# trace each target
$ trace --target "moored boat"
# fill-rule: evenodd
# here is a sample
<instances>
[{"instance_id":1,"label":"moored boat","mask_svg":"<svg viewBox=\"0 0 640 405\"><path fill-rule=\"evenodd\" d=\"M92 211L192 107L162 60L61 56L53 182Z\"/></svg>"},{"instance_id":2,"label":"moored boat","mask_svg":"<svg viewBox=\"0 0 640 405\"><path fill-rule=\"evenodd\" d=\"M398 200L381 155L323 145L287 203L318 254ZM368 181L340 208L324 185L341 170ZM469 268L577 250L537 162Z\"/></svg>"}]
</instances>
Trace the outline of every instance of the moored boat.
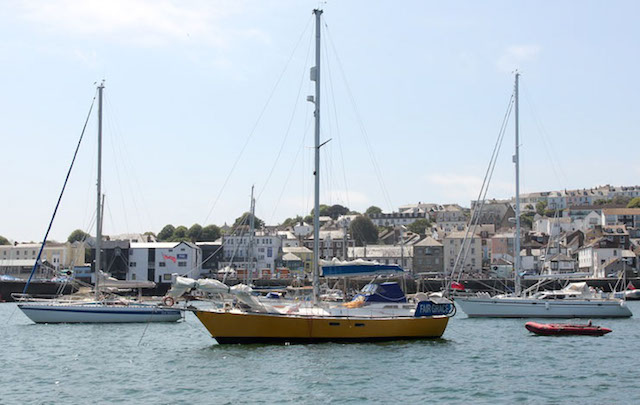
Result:
<instances>
[{"instance_id":1,"label":"moored boat","mask_svg":"<svg viewBox=\"0 0 640 405\"><path fill-rule=\"evenodd\" d=\"M534 322L528 322L524 325L528 330L539 335L544 335L548 336L555 335L580 335L601 336L611 332L611 329L591 324L590 320L588 324L546 324Z\"/></svg>"}]
</instances>

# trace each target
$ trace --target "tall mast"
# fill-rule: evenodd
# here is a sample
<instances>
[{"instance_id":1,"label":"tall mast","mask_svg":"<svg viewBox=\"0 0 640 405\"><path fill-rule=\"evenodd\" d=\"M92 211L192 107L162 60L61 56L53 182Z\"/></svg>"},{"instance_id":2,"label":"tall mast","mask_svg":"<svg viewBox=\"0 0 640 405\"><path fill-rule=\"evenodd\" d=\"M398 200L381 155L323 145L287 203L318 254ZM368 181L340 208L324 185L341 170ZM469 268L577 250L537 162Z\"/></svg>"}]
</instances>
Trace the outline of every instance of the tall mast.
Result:
<instances>
[{"instance_id":1,"label":"tall mast","mask_svg":"<svg viewBox=\"0 0 640 405\"><path fill-rule=\"evenodd\" d=\"M99 292L99 280L101 268L102 222L102 206L101 183L102 148L102 116L103 96L104 82L101 82L98 87L99 98L98 109L98 149L97 172L97 188L96 211L96 242L95 246L96 250L95 259L95 297L97 301L100 295Z\"/></svg>"},{"instance_id":2,"label":"tall mast","mask_svg":"<svg viewBox=\"0 0 640 405\"><path fill-rule=\"evenodd\" d=\"M515 77L515 153L514 157L516 182L515 211L516 232L515 236L514 251L515 264L514 271L514 285L516 295L519 295L521 291L520 278L521 261L520 254L520 239L521 235L520 210L519 175L519 78L520 74L516 70Z\"/></svg>"},{"instance_id":3,"label":"tall mast","mask_svg":"<svg viewBox=\"0 0 640 405\"><path fill-rule=\"evenodd\" d=\"M254 257L253 252L254 239L255 229L255 206L254 191L254 187L252 184L251 193L250 216L249 218L250 228L248 245L247 256L247 271L246 284L249 285L252 281L253 261Z\"/></svg>"},{"instance_id":4,"label":"tall mast","mask_svg":"<svg viewBox=\"0 0 640 405\"><path fill-rule=\"evenodd\" d=\"M315 119L315 144L314 142L315 157L314 180L315 180L314 201L314 240L313 297L314 303L317 303L319 295L319 252L320 248L319 237L319 213L320 173L320 66L321 58L320 53L321 47L321 15L323 11L318 9L313 9L316 19L316 66L311 68L311 80L315 81L315 97L314 101L315 107L314 115Z\"/></svg>"}]
</instances>

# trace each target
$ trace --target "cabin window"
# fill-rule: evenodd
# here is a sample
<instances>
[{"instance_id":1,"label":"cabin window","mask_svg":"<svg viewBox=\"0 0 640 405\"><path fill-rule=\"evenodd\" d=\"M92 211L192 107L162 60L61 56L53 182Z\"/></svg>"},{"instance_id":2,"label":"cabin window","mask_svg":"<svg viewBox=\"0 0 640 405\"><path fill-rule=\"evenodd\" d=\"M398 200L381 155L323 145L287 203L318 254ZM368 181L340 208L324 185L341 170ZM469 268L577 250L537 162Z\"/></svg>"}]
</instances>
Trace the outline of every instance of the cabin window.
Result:
<instances>
[{"instance_id":1,"label":"cabin window","mask_svg":"<svg viewBox=\"0 0 640 405\"><path fill-rule=\"evenodd\" d=\"M136 267L136 262L130 262L130 267Z\"/></svg>"},{"instance_id":2,"label":"cabin window","mask_svg":"<svg viewBox=\"0 0 640 405\"><path fill-rule=\"evenodd\" d=\"M159 267L166 267L166 263L164 262L159 262Z\"/></svg>"},{"instance_id":3,"label":"cabin window","mask_svg":"<svg viewBox=\"0 0 640 405\"><path fill-rule=\"evenodd\" d=\"M178 262L178 267L186 267L187 263L183 261L179 261L181 262Z\"/></svg>"}]
</instances>

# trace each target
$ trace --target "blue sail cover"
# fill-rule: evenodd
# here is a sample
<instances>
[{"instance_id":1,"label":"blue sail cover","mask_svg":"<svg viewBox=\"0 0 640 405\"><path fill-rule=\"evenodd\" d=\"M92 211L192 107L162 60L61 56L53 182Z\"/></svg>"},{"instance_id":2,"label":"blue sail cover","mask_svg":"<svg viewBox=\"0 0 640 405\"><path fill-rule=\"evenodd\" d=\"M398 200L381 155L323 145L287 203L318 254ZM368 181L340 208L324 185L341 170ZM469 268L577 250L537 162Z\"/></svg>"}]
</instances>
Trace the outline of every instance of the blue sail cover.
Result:
<instances>
[{"instance_id":1,"label":"blue sail cover","mask_svg":"<svg viewBox=\"0 0 640 405\"><path fill-rule=\"evenodd\" d=\"M330 265L321 267L321 276L326 277L342 277L365 276L371 276L385 274L392 274L403 273L404 271L400 266L396 265L368 264L354 264L352 265L348 264L346 265Z\"/></svg>"},{"instance_id":2,"label":"blue sail cover","mask_svg":"<svg viewBox=\"0 0 640 405\"><path fill-rule=\"evenodd\" d=\"M355 299L359 296L363 296L365 302L379 302L402 303L407 302L405 294L400 287L397 282L386 282L378 284L366 284Z\"/></svg>"}]
</instances>

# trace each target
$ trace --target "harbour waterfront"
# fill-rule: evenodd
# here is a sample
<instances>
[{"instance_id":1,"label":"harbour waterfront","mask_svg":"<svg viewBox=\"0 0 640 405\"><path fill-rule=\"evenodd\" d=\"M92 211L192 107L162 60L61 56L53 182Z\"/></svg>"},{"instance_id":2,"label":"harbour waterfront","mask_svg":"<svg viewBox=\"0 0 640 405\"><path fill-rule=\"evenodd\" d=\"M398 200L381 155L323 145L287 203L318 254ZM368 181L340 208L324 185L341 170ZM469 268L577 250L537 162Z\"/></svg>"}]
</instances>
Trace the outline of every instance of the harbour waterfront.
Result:
<instances>
[{"instance_id":1,"label":"harbour waterfront","mask_svg":"<svg viewBox=\"0 0 640 405\"><path fill-rule=\"evenodd\" d=\"M461 311L452 319L442 339L434 340L357 344L269 345L218 345L190 312L184 322L163 324L101 324L37 325L32 323L11 303L0 304L0 331L1 403L63 404L68 403L172 403L221 404L247 403L353 403L425 402L490 404L497 403L554 404L640 403L640 382L637 377L638 362L634 355L636 341L640 341L640 318L596 320L597 324L613 329L613 333L600 337L579 336L557 337L536 336L525 330L525 319L470 319ZM640 302L628 302L632 311L640 314Z\"/></svg>"}]
</instances>

